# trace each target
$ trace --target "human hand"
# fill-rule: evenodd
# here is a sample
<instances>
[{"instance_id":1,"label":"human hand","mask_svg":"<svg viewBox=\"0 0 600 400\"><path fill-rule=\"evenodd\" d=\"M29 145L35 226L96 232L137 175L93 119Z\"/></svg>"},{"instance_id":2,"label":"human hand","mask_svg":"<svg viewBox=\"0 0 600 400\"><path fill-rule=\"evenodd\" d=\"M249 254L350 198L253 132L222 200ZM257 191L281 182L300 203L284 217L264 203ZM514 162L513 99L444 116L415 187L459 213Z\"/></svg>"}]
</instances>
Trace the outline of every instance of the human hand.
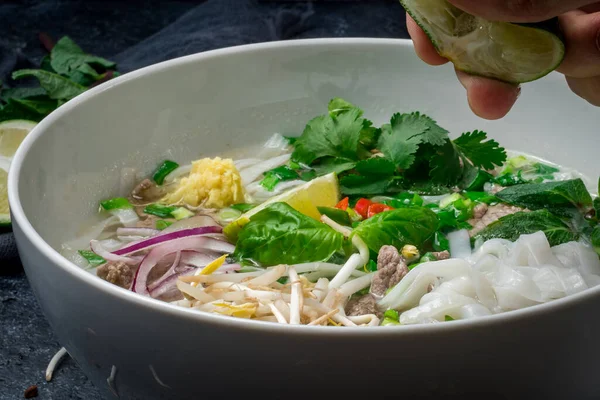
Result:
<instances>
[{"instance_id":1,"label":"human hand","mask_svg":"<svg viewBox=\"0 0 600 400\"><path fill-rule=\"evenodd\" d=\"M568 84L572 91L595 106L600 106L600 2L596 0L447 0L452 4L466 12L490 20L513 22L538 22L558 16L560 25L565 37L566 53L564 60L557 70L565 75ZM482 118L493 120L504 117L510 110L518 99L521 90L519 86L477 76L473 76L457 70L457 77L466 90L469 104L474 113ZM407 25L409 33L414 43L417 55L429 65L445 65L449 60L439 55L427 36L407 13Z\"/></svg>"}]
</instances>

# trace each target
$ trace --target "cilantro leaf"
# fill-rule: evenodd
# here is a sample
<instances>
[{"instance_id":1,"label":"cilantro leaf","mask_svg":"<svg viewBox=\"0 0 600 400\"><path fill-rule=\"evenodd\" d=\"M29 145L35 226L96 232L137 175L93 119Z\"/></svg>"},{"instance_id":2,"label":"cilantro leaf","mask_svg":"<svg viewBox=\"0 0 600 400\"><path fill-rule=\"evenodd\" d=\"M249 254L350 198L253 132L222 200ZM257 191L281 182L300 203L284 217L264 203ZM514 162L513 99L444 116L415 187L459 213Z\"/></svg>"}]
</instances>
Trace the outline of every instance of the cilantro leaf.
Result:
<instances>
[{"instance_id":1,"label":"cilantro leaf","mask_svg":"<svg viewBox=\"0 0 600 400\"><path fill-rule=\"evenodd\" d=\"M382 176L377 177L375 176L366 176L353 174L342 177L340 180L340 191L345 195L374 195L386 193L390 187L394 182L394 178L387 176L388 177Z\"/></svg>"},{"instance_id":2,"label":"cilantro leaf","mask_svg":"<svg viewBox=\"0 0 600 400\"><path fill-rule=\"evenodd\" d=\"M355 167L356 171L362 175L387 176L393 175L396 169L394 164L390 160L380 157L373 157L366 160L363 160L357 163Z\"/></svg>"},{"instance_id":3,"label":"cilantro leaf","mask_svg":"<svg viewBox=\"0 0 600 400\"><path fill-rule=\"evenodd\" d=\"M430 160L430 175L431 179L438 183L445 185L451 185L457 182L463 173L463 168L459 154L450 140L447 140L444 145L436 149L435 153Z\"/></svg>"},{"instance_id":4,"label":"cilantro leaf","mask_svg":"<svg viewBox=\"0 0 600 400\"><path fill-rule=\"evenodd\" d=\"M396 164L398 168L407 169L415 162L415 155L421 143L428 143L434 145L440 145L444 144L448 134L446 130L440 127L431 118L418 112L414 112L409 114L403 114L397 113L392 116L390 124L382 126L382 131L379 141L379 148L383 154Z\"/></svg>"},{"instance_id":5,"label":"cilantro leaf","mask_svg":"<svg viewBox=\"0 0 600 400\"><path fill-rule=\"evenodd\" d=\"M350 110L355 109L359 111L359 116L363 116L363 111L351 103L341 98L337 97L332 99L331 99L328 105L328 111L331 116L337 116L342 113Z\"/></svg>"},{"instance_id":6,"label":"cilantro leaf","mask_svg":"<svg viewBox=\"0 0 600 400\"><path fill-rule=\"evenodd\" d=\"M492 139L485 141L487 134L482 131L474 130L476 131L463 133L462 135L453 141L454 144L463 155L471 161L473 165L486 169L492 169L496 166L500 166L507 160L507 155L504 148L500 147L498 143Z\"/></svg>"},{"instance_id":7,"label":"cilantro leaf","mask_svg":"<svg viewBox=\"0 0 600 400\"><path fill-rule=\"evenodd\" d=\"M354 160L358 158L357 154L359 137L363 126L363 119L360 117L361 111L357 109L352 109L335 116L325 115L317 117L309 121L302 134L295 144L295 149L292 155L292 159L297 162L309 165L319 158L327 156L338 157Z\"/></svg>"},{"instance_id":8,"label":"cilantro leaf","mask_svg":"<svg viewBox=\"0 0 600 400\"><path fill-rule=\"evenodd\" d=\"M353 169L356 165L356 161L340 158L327 157L322 159L316 164L312 166L317 175L320 176L328 174L334 172L337 174Z\"/></svg>"}]
</instances>

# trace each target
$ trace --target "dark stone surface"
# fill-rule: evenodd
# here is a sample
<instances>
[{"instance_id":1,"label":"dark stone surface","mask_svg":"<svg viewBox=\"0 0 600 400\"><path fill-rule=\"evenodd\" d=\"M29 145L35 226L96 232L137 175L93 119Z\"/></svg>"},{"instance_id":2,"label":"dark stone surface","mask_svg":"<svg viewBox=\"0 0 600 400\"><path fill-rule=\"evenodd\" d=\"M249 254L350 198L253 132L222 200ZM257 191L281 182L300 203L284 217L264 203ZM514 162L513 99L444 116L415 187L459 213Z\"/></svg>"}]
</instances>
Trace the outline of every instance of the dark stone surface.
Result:
<instances>
[{"instance_id":1,"label":"dark stone surface","mask_svg":"<svg viewBox=\"0 0 600 400\"><path fill-rule=\"evenodd\" d=\"M117 61L121 72L126 72L167 59L221 47L265 41L325 37L407 37L403 10L397 0L383 1L249 1L245 0L171 1L85 1L63 0L41 1L32 0L14 1L0 1L0 79L6 80L12 70L19 68L36 67L45 52L37 36L42 30L55 39L68 35L86 51ZM47 364L61 346L55 339L33 295L14 250L11 233L0 232L0 400L24 398L23 393L30 385L38 385L38 399L83 399L90 400L101 399L96 389L71 359L65 358L48 384L44 375Z\"/></svg>"}]
</instances>

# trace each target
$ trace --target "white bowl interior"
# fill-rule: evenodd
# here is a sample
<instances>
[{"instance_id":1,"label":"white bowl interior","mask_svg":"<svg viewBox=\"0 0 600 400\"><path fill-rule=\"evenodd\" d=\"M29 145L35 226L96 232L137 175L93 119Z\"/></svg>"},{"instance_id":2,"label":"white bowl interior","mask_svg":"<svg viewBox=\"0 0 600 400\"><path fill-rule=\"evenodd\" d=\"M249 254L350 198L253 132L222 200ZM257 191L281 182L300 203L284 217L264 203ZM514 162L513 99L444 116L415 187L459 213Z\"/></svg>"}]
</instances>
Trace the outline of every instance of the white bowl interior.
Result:
<instances>
[{"instance_id":1,"label":"white bowl interior","mask_svg":"<svg viewBox=\"0 0 600 400\"><path fill-rule=\"evenodd\" d=\"M463 88L457 83L452 66L429 67L417 58L409 40L324 40L294 41L262 45L255 48L241 47L192 56L133 72L89 92L70 102L40 124L18 154L24 156L18 178L18 192L24 212L36 231L54 248L75 236L84 221L95 214L100 199L118 194L120 170L124 167L138 168L141 177L151 172L161 160L168 158L183 163L209 155L220 155L264 142L272 133L299 134L309 119L325 112L328 100L337 95L358 104L375 123L384 123L395 112L419 111L430 115L455 136L465 131L482 129L507 148L525 151L577 169L593 178L598 170L595 143L600 111L571 93L560 75L554 74L525 86L517 105L506 118L498 121L485 121L475 116L469 109Z\"/></svg>"}]
</instances>

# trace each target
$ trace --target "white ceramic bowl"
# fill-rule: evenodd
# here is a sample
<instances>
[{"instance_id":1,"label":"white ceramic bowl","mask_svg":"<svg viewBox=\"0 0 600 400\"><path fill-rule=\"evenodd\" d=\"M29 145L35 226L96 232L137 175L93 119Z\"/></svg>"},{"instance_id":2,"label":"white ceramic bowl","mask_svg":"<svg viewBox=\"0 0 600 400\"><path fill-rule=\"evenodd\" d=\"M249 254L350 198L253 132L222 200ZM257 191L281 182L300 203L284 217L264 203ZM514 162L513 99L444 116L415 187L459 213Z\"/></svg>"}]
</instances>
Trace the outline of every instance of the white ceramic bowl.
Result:
<instances>
[{"instance_id":1,"label":"white ceramic bowl","mask_svg":"<svg viewBox=\"0 0 600 400\"><path fill-rule=\"evenodd\" d=\"M600 305L600 288L528 309L474 320L423 326L372 328L346 328L287 326L231 318L187 310L138 295L108 283L66 261L55 249L73 236L85 218L95 213L99 198L114 195L121 167L137 167L147 174L164 158L188 161L243 145L264 142L273 132L299 133L309 119L323 112L329 99L337 95L364 107L367 116L379 123L396 111L420 111L430 115L456 135L468 130L483 129L509 149L523 150L575 168L592 177L598 176L597 138L600 112L571 93L558 73L525 86L517 107L502 121L483 121L472 114L451 66L428 67L416 57L410 41L377 39L323 39L279 42L229 48L180 58L132 72L91 90L61 107L37 126L17 152L9 176L9 196L17 243L26 273L43 311L59 340L107 398L117 398L107 382L112 370L114 387L121 398L135 399L226 397L247 393L270 397L320 397L326 394L348 398L393 395L404 398L413 393L478 393L535 394L537 398L593 398L600 394L597 376L600 366L600 319L596 316Z\"/></svg>"}]
</instances>

